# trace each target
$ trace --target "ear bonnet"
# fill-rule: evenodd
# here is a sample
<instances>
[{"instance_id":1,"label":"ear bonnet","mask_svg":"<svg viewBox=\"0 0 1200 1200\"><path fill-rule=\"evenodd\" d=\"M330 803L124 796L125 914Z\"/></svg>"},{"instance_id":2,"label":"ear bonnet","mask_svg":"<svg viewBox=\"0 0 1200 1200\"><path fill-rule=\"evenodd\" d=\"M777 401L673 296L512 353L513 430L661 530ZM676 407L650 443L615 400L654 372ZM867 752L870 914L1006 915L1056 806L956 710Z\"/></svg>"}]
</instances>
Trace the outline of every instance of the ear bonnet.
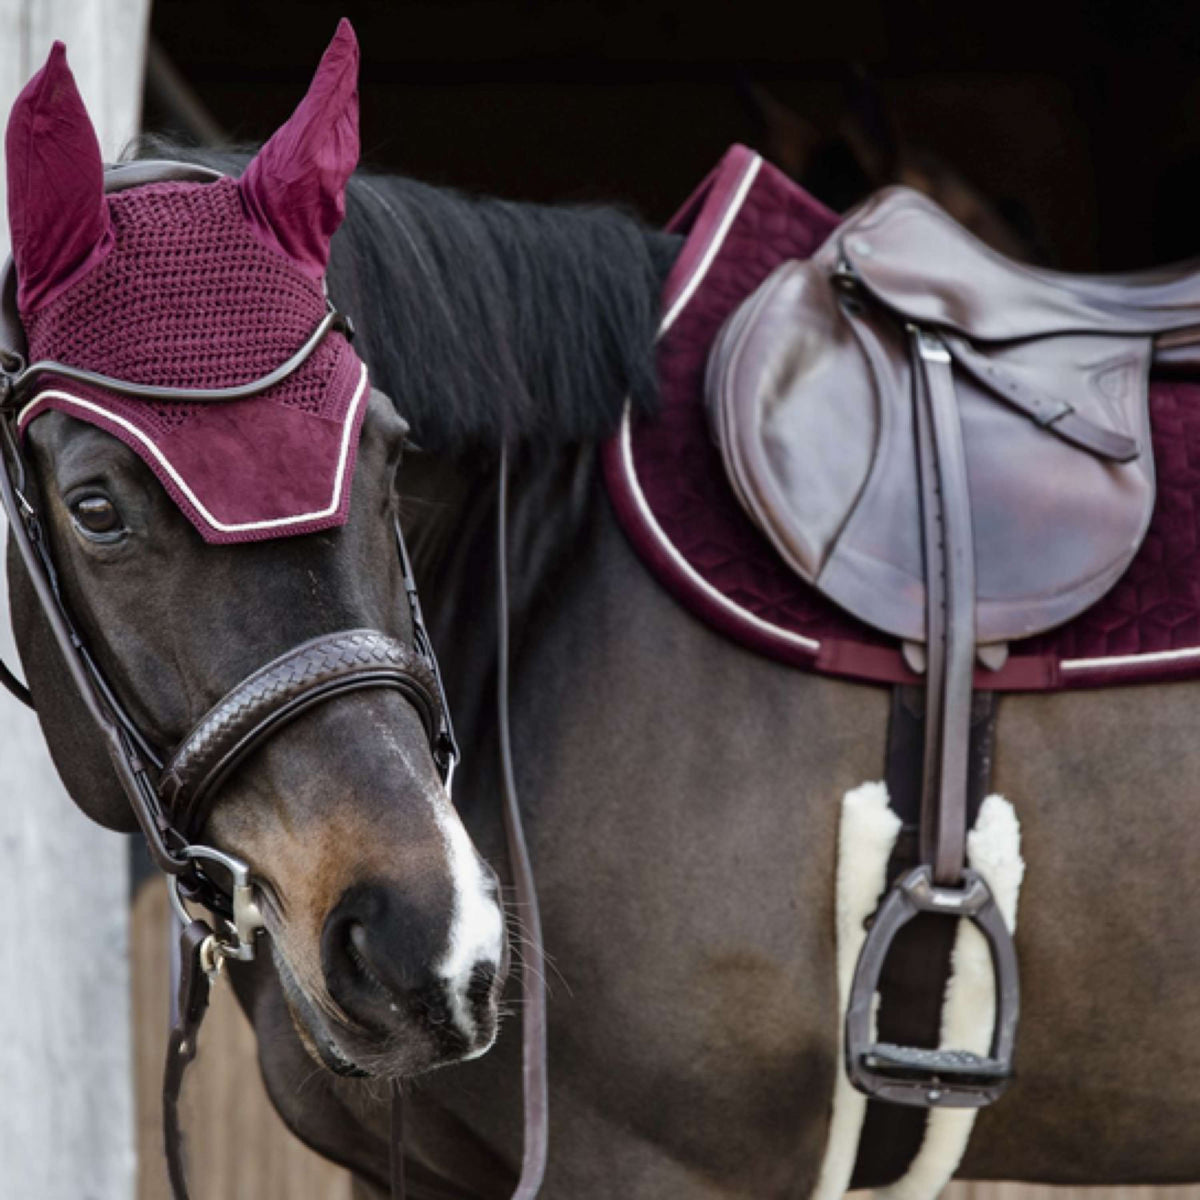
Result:
<instances>
[{"instance_id":1,"label":"ear bonnet","mask_svg":"<svg viewBox=\"0 0 1200 1200\"><path fill-rule=\"evenodd\" d=\"M349 24L343 20L302 103L236 180L199 170L188 177L128 186L139 178L139 163L104 171L96 138L59 43L18 99L7 130L9 200L18 307L31 361L47 359L135 383L196 389L226 388L257 381L296 354L330 312L322 283L332 236L345 214L345 187L358 159L357 45ZM20 430L51 408L101 427L129 445L147 464L207 542L236 542L316 531L346 522L357 442L368 394L366 369L336 324L301 366L276 385L249 398L217 403L167 402L126 397L96 385L48 374L19 413Z\"/></svg>"}]
</instances>

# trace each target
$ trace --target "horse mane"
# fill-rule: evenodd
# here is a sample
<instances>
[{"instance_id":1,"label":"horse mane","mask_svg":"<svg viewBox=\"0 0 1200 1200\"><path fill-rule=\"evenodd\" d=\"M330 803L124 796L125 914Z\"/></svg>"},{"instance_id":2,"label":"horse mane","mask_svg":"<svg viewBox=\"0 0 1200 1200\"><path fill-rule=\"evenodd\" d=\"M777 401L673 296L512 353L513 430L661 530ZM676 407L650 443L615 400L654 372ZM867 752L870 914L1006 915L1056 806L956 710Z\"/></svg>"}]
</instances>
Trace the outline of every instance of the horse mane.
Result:
<instances>
[{"instance_id":1,"label":"horse mane","mask_svg":"<svg viewBox=\"0 0 1200 1200\"><path fill-rule=\"evenodd\" d=\"M678 240L655 231L615 206L541 205L474 196L401 177L360 171L350 182L345 223L335 237L329 273L330 294L358 326L357 346L377 386L389 395L410 424L416 441L428 449L452 453L495 452L505 443L550 447L601 439L615 431L627 398L638 412L653 411L657 397L654 355L661 285L678 249ZM147 136L134 144L133 156L185 159L238 175L252 152L198 149Z\"/></svg>"}]
</instances>

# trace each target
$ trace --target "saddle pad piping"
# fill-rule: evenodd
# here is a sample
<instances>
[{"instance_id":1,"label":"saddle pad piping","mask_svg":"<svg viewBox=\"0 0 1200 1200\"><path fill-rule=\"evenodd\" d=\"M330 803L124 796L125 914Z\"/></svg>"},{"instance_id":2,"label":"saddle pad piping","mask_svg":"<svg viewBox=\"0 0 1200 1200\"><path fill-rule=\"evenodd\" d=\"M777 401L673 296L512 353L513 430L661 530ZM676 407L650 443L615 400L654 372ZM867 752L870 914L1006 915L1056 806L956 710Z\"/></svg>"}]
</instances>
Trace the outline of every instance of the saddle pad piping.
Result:
<instances>
[{"instance_id":1,"label":"saddle pad piping","mask_svg":"<svg viewBox=\"0 0 1200 1200\"><path fill-rule=\"evenodd\" d=\"M356 426L356 415L367 389L367 369L362 364L358 385L344 417L339 454L331 498L327 506L321 509L289 516L242 523L224 523L210 512L153 440L135 425L120 415L93 402L57 389L49 389L38 394L18 415L18 427L22 432L43 407L53 400L87 412L92 423L104 426L116 426L111 432L127 443L132 438L148 451L161 469L156 471L167 490L182 496L213 530L223 533L239 533L282 528L329 517L336 513L342 501L348 475L347 467L353 442L351 435Z\"/></svg>"},{"instance_id":2,"label":"saddle pad piping","mask_svg":"<svg viewBox=\"0 0 1200 1200\"><path fill-rule=\"evenodd\" d=\"M1200 659L1200 646L1173 650L1106 657L1100 657L1071 660L1063 660L1058 666L1062 672L1084 673L1090 671L1115 671L1123 669L1136 669L1159 664L1163 665L1191 660Z\"/></svg>"},{"instance_id":3,"label":"saddle pad piping","mask_svg":"<svg viewBox=\"0 0 1200 1200\"><path fill-rule=\"evenodd\" d=\"M821 647L818 641L776 626L741 607L699 575L661 528L642 491L633 462L631 436L630 409L626 407L617 441L617 454L611 453L611 444L605 448L604 467L610 496L626 529L638 529L649 539L639 549L653 560L662 580L668 583L679 599L696 610L699 617L728 635L748 642L768 655L782 655L797 665L811 666Z\"/></svg>"},{"instance_id":4,"label":"saddle pad piping","mask_svg":"<svg viewBox=\"0 0 1200 1200\"><path fill-rule=\"evenodd\" d=\"M682 602L694 605L702 619L715 624L727 635L752 639L757 648L768 654L786 654L803 665L809 665L820 649L820 642L774 625L745 610L699 575L662 530L641 488L632 456L631 411L628 402L624 409L614 454L612 442L605 446L603 458L608 490L625 526L642 530L651 542L642 546L643 552L652 556L664 578L674 580L673 589ZM764 163L760 155L751 155L699 259L679 286L660 324L657 337L664 336L695 294L723 245Z\"/></svg>"},{"instance_id":5,"label":"saddle pad piping","mask_svg":"<svg viewBox=\"0 0 1200 1200\"><path fill-rule=\"evenodd\" d=\"M657 336L661 338L672 326L702 282L723 244L762 166L762 156L755 155L750 161L739 182L700 260L671 304L660 325Z\"/></svg>"}]
</instances>

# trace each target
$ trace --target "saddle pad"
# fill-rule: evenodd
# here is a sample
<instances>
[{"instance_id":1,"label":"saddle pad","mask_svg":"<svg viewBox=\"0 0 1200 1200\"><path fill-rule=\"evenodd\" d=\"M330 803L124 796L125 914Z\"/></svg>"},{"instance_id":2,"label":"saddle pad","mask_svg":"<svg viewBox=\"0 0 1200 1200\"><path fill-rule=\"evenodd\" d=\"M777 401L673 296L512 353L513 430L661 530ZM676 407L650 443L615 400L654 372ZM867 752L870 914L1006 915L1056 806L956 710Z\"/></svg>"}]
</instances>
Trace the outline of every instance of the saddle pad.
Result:
<instances>
[{"instance_id":1,"label":"saddle pad","mask_svg":"<svg viewBox=\"0 0 1200 1200\"><path fill-rule=\"evenodd\" d=\"M812 256L839 218L752 151L735 145L687 202L668 227L687 237L666 284L659 346L660 412L656 419L632 422L628 412L617 435L603 449L605 477L619 521L647 566L692 612L729 637L776 659L810 670L875 682L921 682L906 666L897 641L850 617L793 573L743 512L726 478L719 452L710 437L704 406L704 378L709 349L728 316L783 260ZM1200 383L1155 379L1150 388L1150 420L1158 478L1158 496L1145 541L1130 567L1107 594L1072 622L1018 644L1000 671L977 670L976 686L996 690L1031 690L1111 685L1200 676Z\"/></svg>"}]
</instances>

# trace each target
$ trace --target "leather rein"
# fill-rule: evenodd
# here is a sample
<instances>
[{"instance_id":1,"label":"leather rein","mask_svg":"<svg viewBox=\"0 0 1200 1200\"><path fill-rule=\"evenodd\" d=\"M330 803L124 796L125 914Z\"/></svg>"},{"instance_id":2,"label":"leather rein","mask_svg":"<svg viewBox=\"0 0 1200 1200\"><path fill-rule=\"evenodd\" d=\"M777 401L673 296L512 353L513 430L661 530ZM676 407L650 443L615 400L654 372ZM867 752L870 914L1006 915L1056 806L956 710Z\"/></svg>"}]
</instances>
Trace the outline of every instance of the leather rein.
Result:
<instances>
[{"instance_id":1,"label":"leather rein","mask_svg":"<svg viewBox=\"0 0 1200 1200\"><path fill-rule=\"evenodd\" d=\"M26 362L26 341L16 305L16 275L10 259L0 285L0 497L20 556L77 690L102 735L115 772L131 804L155 865L167 876L171 901L181 926L178 1012L170 1036L163 1084L163 1122L166 1159L174 1200L189 1200L177 1107L185 1069L195 1055L197 1036L214 983L227 959L251 961L263 925L248 864L198 840L221 785L246 757L309 708L356 690L383 687L399 690L420 716L439 775L448 793L460 757L436 655L421 611L414 574L398 517L392 521L412 631L411 646L373 629L341 630L312 639L271 660L230 689L167 756L159 754L128 714L85 644L66 606L30 483L32 473L19 441L18 414L38 378L50 374L147 401L221 403L253 397L287 378L307 360L332 330L353 337L353 325L329 303L326 313L297 352L265 376L231 388L195 389L138 384L52 361ZM507 469L501 458L497 534L500 653L498 696L504 818L511 868L529 939L523 973L525 1146L521 1177L513 1200L531 1200L539 1191L546 1160L545 1002L540 924L513 776L508 719L508 635L506 537ZM195 164L145 160L106 168L106 193L162 181L213 182L222 174ZM393 1086L389 1156L392 1197L403 1199L403 1115L398 1084ZM0 659L0 683L21 702L34 709L31 692ZM189 906L207 910L206 916L193 916Z\"/></svg>"}]
</instances>

